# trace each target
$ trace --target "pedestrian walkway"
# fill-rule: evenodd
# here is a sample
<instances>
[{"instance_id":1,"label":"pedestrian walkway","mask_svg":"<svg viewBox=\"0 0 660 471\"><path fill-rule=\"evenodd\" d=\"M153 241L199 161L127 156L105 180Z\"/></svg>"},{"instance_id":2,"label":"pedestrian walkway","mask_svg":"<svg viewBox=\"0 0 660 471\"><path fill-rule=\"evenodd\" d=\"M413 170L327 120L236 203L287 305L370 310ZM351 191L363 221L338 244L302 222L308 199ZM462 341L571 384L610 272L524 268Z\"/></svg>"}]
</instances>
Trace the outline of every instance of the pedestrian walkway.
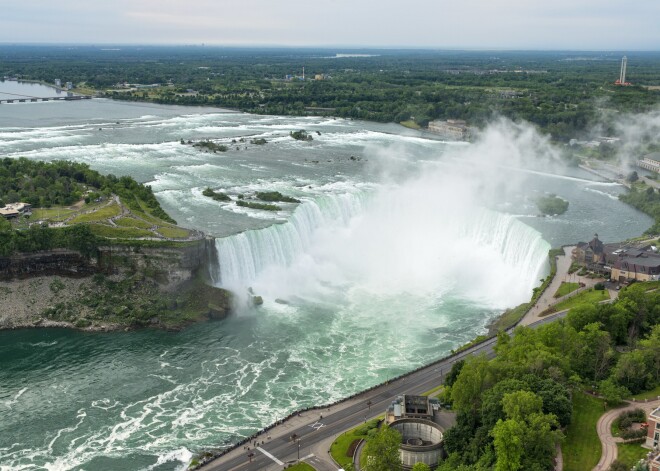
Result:
<instances>
[{"instance_id":1,"label":"pedestrian walkway","mask_svg":"<svg viewBox=\"0 0 660 471\"><path fill-rule=\"evenodd\" d=\"M541 315L549 308L559 302L576 295L580 292L591 288L602 279L595 279L568 273L572 263L572 252L575 246L567 246L563 248L564 254L556 257L557 270L553 280L534 305L520 321L520 325L529 325L543 318ZM583 287L560 298L554 298L555 294L563 282L579 283ZM618 296L618 292L614 290L609 290L610 294L610 299L614 299Z\"/></svg>"},{"instance_id":2,"label":"pedestrian walkway","mask_svg":"<svg viewBox=\"0 0 660 471\"><path fill-rule=\"evenodd\" d=\"M619 437L614 437L611 432L612 424L621 412L639 408L643 409L647 414L658 407L660 407L660 400L643 402L626 402L627 406L611 410L602 415L597 423L597 432L602 445L602 453L599 461L592 471L606 471L617 458L618 454L617 443L623 443L623 439Z\"/></svg>"}]
</instances>

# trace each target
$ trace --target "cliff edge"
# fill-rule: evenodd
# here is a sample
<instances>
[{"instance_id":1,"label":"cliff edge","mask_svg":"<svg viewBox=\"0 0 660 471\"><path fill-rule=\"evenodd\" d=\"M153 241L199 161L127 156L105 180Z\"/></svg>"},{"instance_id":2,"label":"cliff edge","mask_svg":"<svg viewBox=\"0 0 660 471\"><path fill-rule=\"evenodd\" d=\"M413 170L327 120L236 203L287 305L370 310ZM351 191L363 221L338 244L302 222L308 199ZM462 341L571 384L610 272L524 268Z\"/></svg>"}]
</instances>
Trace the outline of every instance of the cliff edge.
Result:
<instances>
[{"instance_id":1,"label":"cliff edge","mask_svg":"<svg viewBox=\"0 0 660 471\"><path fill-rule=\"evenodd\" d=\"M231 295L225 290L210 286L208 274L216 259L212 239L204 239L174 246L101 246L96 256L87 257L74 250L60 249L31 253L20 253L0 258L0 329L59 326L93 330L111 330L149 326L171 329L178 329L197 320L224 318L230 313Z\"/></svg>"}]
</instances>

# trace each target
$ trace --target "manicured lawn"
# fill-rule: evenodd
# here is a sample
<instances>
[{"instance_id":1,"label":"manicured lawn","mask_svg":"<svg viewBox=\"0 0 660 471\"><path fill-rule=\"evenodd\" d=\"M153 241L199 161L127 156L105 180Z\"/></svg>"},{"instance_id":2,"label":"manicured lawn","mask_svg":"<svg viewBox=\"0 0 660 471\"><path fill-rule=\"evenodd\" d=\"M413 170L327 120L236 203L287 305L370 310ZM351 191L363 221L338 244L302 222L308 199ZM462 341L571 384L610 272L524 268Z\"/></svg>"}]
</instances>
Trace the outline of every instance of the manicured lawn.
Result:
<instances>
[{"instance_id":1,"label":"manicured lawn","mask_svg":"<svg viewBox=\"0 0 660 471\"><path fill-rule=\"evenodd\" d=\"M557 312L568 309L580 304L595 304L610 298L608 290L597 290L589 289L559 303L553 306L553 311Z\"/></svg>"},{"instance_id":2,"label":"manicured lawn","mask_svg":"<svg viewBox=\"0 0 660 471\"><path fill-rule=\"evenodd\" d=\"M62 221L73 214L78 210L61 207L53 208L33 209L31 219L34 220L46 220L56 222Z\"/></svg>"},{"instance_id":3,"label":"manicured lawn","mask_svg":"<svg viewBox=\"0 0 660 471\"><path fill-rule=\"evenodd\" d=\"M353 431L342 433L331 445L330 452L334 460L342 467L348 467L348 465L352 465L352 458L347 456L346 456L349 449L354 440L358 440L361 438L367 438L363 436L354 435Z\"/></svg>"},{"instance_id":4,"label":"manicured lawn","mask_svg":"<svg viewBox=\"0 0 660 471\"><path fill-rule=\"evenodd\" d=\"M562 282L560 286L554 295L555 298L559 298L564 296L574 291L579 288L579 283L566 282Z\"/></svg>"},{"instance_id":5,"label":"manicured lawn","mask_svg":"<svg viewBox=\"0 0 660 471\"><path fill-rule=\"evenodd\" d=\"M581 471L590 470L597 464L601 454L601 444L596 431L596 425L599 418L604 412L602 401L581 392L575 392L573 396L573 413L572 422L566 430L566 437L562 444L564 471Z\"/></svg>"},{"instance_id":6,"label":"manicured lawn","mask_svg":"<svg viewBox=\"0 0 660 471\"><path fill-rule=\"evenodd\" d=\"M444 388L444 386L442 385L440 385L422 394L424 396L436 397L437 396L441 393Z\"/></svg>"},{"instance_id":7,"label":"manicured lawn","mask_svg":"<svg viewBox=\"0 0 660 471\"><path fill-rule=\"evenodd\" d=\"M618 453L617 460L626 464L629 468L636 464L640 459L645 457L649 451L648 449L644 448L638 443L617 443Z\"/></svg>"},{"instance_id":8,"label":"manicured lawn","mask_svg":"<svg viewBox=\"0 0 660 471\"><path fill-rule=\"evenodd\" d=\"M154 225L150 223L139 219L131 217L123 217L115 220L115 224L124 227L135 227L143 229L148 229Z\"/></svg>"},{"instance_id":9,"label":"manicured lawn","mask_svg":"<svg viewBox=\"0 0 660 471\"><path fill-rule=\"evenodd\" d=\"M638 401L648 399L648 400L652 400L657 399L660 394L660 386L659 386L654 389L649 391L634 395L634 398Z\"/></svg>"},{"instance_id":10,"label":"manicured lawn","mask_svg":"<svg viewBox=\"0 0 660 471\"><path fill-rule=\"evenodd\" d=\"M290 467L286 468L287 471L315 471L315 468L308 464L304 462L302 462L297 464Z\"/></svg>"},{"instance_id":11,"label":"manicured lawn","mask_svg":"<svg viewBox=\"0 0 660 471\"><path fill-rule=\"evenodd\" d=\"M89 226L93 233L99 236L111 238L130 238L151 237L155 237L152 232L137 228L127 227L115 227L99 224L94 224Z\"/></svg>"},{"instance_id":12,"label":"manicured lawn","mask_svg":"<svg viewBox=\"0 0 660 471\"><path fill-rule=\"evenodd\" d=\"M492 326L493 330L497 331L501 331L505 330L514 325L526 314L532 305L532 303L524 303L512 308L507 310L497 319L495 321Z\"/></svg>"},{"instance_id":13,"label":"manicured lawn","mask_svg":"<svg viewBox=\"0 0 660 471\"><path fill-rule=\"evenodd\" d=\"M162 226L157 229L158 233L167 238L184 238L188 237L191 233L187 230L173 226Z\"/></svg>"},{"instance_id":14,"label":"manicured lawn","mask_svg":"<svg viewBox=\"0 0 660 471\"><path fill-rule=\"evenodd\" d=\"M122 212L120 206L115 203L102 207L92 212L91 212L77 216L70 221L71 224L80 223L99 222L104 221L112 217L117 216Z\"/></svg>"},{"instance_id":15,"label":"manicured lawn","mask_svg":"<svg viewBox=\"0 0 660 471\"><path fill-rule=\"evenodd\" d=\"M421 126L419 125L415 122L411 120L407 120L409 121L404 121L400 123L402 126L413 129L421 129Z\"/></svg>"},{"instance_id":16,"label":"manicured lawn","mask_svg":"<svg viewBox=\"0 0 660 471\"><path fill-rule=\"evenodd\" d=\"M379 419L374 419L365 424L361 425L340 435L332 444L330 450L331 455L338 464L343 467L347 467L352 464L352 457L346 456L353 441L367 438L367 434L362 432L366 430L370 426L375 426Z\"/></svg>"}]
</instances>

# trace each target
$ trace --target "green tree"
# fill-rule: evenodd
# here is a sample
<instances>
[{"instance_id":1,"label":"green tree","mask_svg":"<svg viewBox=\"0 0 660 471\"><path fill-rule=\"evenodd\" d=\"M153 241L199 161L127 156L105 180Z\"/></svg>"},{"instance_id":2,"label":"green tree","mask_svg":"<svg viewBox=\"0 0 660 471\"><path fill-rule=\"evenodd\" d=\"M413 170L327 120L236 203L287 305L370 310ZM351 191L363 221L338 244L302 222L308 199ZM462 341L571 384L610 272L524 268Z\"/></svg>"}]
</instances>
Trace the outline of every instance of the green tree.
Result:
<instances>
[{"instance_id":1,"label":"green tree","mask_svg":"<svg viewBox=\"0 0 660 471\"><path fill-rule=\"evenodd\" d=\"M426 464L421 462L418 462L412 467L412 471L431 471L431 468Z\"/></svg>"},{"instance_id":2,"label":"green tree","mask_svg":"<svg viewBox=\"0 0 660 471\"><path fill-rule=\"evenodd\" d=\"M516 471L521 468L521 464L524 447L523 444L525 429L524 424L511 419L505 421L499 420L491 432L494 441L494 445L496 453L496 458L495 471Z\"/></svg>"},{"instance_id":3,"label":"green tree","mask_svg":"<svg viewBox=\"0 0 660 471\"><path fill-rule=\"evenodd\" d=\"M455 409L462 411L469 411L476 410L480 407L482 394L484 390L488 389L493 381L489 362L485 355L480 355L468 358L461 370L452 388L451 397Z\"/></svg>"},{"instance_id":4,"label":"green tree","mask_svg":"<svg viewBox=\"0 0 660 471\"><path fill-rule=\"evenodd\" d=\"M542 399L534 393L529 391L516 391L516 392L504 394L502 399L503 411L508 418L521 422L525 420L525 418L533 414L541 412L543 404Z\"/></svg>"},{"instance_id":5,"label":"green tree","mask_svg":"<svg viewBox=\"0 0 660 471\"><path fill-rule=\"evenodd\" d=\"M621 402L623 398L631 393L624 387L619 385L611 379L607 379L599 383L598 391L608 404L617 405Z\"/></svg>"},{"instance_id":6,"label":"green tree","mask_svg":"<svg viewBox=\"0 0 660 471\"><path fill-rule=\"evenodd\" d=\"M402 463L400 458L399 447L402 441L402 437L399 432L385 425L383 425L376 435L366 443L364 452L366 456L370 471L391 471L401 469Z\"/></svg>"}]
</instances>

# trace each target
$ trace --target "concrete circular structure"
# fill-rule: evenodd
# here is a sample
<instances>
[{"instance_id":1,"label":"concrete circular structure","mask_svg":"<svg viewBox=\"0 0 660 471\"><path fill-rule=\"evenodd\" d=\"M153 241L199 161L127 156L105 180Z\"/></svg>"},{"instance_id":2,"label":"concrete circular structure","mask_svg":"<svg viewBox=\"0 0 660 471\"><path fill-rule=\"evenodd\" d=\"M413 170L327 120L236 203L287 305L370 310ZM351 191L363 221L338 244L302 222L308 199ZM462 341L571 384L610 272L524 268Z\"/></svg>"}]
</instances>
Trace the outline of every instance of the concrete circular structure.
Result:
<instances>
[{"instance_id":1,"label":"concrete circular structure","mask_svg":"<svg viewBox=\"0 0 660 471\"><path fill-rule=\"evenodd\" d=\"M403 469L411 469L416 463L421 462L427 464L433 469L444 456L443 441L443 432L441 427L437 424L429 420L410 418L404 418L392 422L389 426L402 434L402 443L399 448L401 460L403 464Z\"/></svg>"}]
</instances>

